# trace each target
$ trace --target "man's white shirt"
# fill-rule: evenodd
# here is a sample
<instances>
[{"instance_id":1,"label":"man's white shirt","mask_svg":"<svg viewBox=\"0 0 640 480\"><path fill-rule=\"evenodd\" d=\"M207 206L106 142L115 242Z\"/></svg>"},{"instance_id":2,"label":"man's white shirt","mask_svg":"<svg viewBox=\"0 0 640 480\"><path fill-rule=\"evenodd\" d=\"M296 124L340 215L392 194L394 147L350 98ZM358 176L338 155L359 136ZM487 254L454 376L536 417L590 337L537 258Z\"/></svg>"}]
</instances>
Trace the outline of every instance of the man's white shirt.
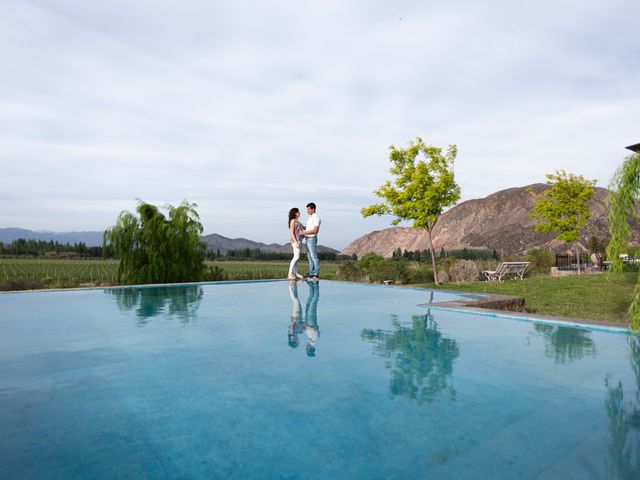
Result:
<instances>
[{"instance_id":1,"label":"man's white shirt","mask_svg":"<svg viewBox=\"0 0 640 480\"><path fill-rule=\"evenodd\" d=\"M306 227L307 232L317 226L319 228L321 224L321 220L317 213L314 213L309 218ZM308 234L307 237L316 237L316 234Z\"/></svg>"}]
</instances>

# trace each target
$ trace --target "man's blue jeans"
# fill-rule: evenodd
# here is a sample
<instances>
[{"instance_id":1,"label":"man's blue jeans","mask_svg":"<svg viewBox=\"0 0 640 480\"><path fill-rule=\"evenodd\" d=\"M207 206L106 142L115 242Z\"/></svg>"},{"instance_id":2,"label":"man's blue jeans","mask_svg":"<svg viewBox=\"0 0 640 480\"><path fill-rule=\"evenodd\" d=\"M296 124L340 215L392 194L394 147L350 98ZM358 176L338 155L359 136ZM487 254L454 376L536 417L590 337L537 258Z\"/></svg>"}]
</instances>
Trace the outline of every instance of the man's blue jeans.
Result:
<instances>
[{"instance_id":1,"label":"man's blue jeans","mask_svg":"<svg viewBox=\"0 0 640 480\"><path fill-rule=\"evenodd\" d=\"M307 237L306 239L308 260L309 260L309 269L308 276L319 276L319 261L317 251L317 237Z\"/></svg>"}]
</instances>

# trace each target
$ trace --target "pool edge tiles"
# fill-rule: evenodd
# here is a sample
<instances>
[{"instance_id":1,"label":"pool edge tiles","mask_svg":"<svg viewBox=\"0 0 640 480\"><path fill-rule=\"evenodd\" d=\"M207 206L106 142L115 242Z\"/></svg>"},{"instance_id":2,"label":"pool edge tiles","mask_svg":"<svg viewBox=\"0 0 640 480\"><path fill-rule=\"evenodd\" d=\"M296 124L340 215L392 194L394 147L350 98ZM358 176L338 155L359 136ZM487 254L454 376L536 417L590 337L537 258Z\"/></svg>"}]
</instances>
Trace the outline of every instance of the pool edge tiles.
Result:
<instances>
[{"instance_id":1,"label":"pool edge tiles","mask_svg":"<svg viewBox=\"0 0 640 480\"><path fill-rule=\"evenodd\" d=\"M581 319L573 319L549 316L538 316L530 314L519 314L514 312L508 313L503 313L500 311L462 306L461 307L439 306L436 304L423 304L419 306L426 308L430 308L435 310L455 312L493 318L501 318L519 321L529 323L540 323L552 325L556 325L596 331L600 331L612 333L629 335L633 333L629 327L618 326L595 323L589 323L588 319L583 320L584 323L580 322Z\"/></svg>"},{"instance_id":2,"label":"pool edge tiles","mask_svg":"<svg viewBox=\"0 0 640 480\"><path fill-rule=\"evenodd\" d=\"M531 323L541 323L608 332L618 334L633 334L632 330L625 326L620 326L607 322L600 322L588 319L576 319L526 313L520 314L513 312L476 307L472 305L458 304L458 300L441 300L431 303L427 302L417 305L422 307L494 318L502 318ZM285 282L289 282L289 279L256 279L252 280L237 280L173 283L161 284L123 285L51 289L0 291L0 295L39 293L79 292L101 290L126 289L138 289L195 286L247 284ZM493 295L449 290L431 289L408 285L387 285L353 282L338 280L320 280L326 282L372 288L399 289L436 293L440 295L461 297L467 299L489 299Z\"/></svg>"},{"instance_id":3,"label":"pool edge tiles","mask_svg":"<svg viewBox=\"0 0 640 480\"><path fill-rule=\"evenodd\" d=\"M101 290L135 288L139 289L144 288L159 288L170 287L197 286L233 284L252 283L261 283L280 282L287 281L287 279L255 279L253 280L237 280L215 281L194 282L174 283L147 284L131 285L110 285L86 287L62 288L43 289L23 290L0 291L0 295L16 294L37 293L72 292L85 291Z\"/></svg>"},{"instance_id":4,"label":"pool edge tiles","mask_svg":"<svg viewBox=\"0 0 640 480\"><path fill-rule=\"evenodd\" d=\"M242 280L211 281L197 282L171 283L128 285L117 285L67 288L23 290L4 291L0 291L0 295L38 293L77 292L99 290L125 289L161 288L172 287L195 286L220 285L243 284L264 283L287 282L291 280L285 279L264 279ZM489 295L455 291L451 290L428 289L409 285L386 285L343 281L341 280L327 279L320 282L328 282L372 288L402 289L425 292L434 292L440 295L460 297L468 299L481 299L489 297ZM443 303L444 301L434 302L437 303Z\"/></svg>"}]
</instances>

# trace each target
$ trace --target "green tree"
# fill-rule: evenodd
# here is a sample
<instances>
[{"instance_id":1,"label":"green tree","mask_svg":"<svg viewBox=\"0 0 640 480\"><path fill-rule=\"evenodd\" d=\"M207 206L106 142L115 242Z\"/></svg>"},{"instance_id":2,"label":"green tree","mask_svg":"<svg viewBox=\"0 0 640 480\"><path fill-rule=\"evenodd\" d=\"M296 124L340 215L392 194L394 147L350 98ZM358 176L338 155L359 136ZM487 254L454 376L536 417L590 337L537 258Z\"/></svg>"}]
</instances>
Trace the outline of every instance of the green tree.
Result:
<instances>
[{"instance_id":1,"label":"green tree","mask_svg":"<svg viewBox=\"0 0 640 480\"><path fill-rule=\"evenodd\" d=\"M587 180L583 177L560 170L553 174L547 174L547 184L551 187L538 195L532 192L536 197L536 202L530 216L539 223L535 227L536 232L542 232L546 233L559 232L557 238L571 246L576 246L578 273L580 273L580 257L578 248L575 244L579 240L581 232L590 217L590 210L588 202L592 197L596 180Z\"/></svg>"},{"instance_id":2,"label":"green tree","mask_svg":"<svg viewBox=\"0 0 640 480\"><path fill-rule=\"evenodd\" d=\"M197 205L183 201L177 208L167 204L164 208L168 212L168 216L163 215L157 207L141 201L136 209L139 217L125 210L119 215L116 225L104 231L103 248L111 245L120 259L117 282L125 284L160 283L195 281L202 279L205 267L204 263L206 244L199 239L203 229L196 211Z\"/></svg>"},{"instance_id":3,"label":"green tree","mask_svg":"<svg viewBox=\"0 0 640 480\"><path fill-rule=\"evenodd\" d=\"M457 341L442 334L431 313L428 309L426 315L412 316L410 325L402 321L396 316L392 316L393 330L365 329L361 330L361 338L373 344L375 353L390 360L384 363L391 371L391 376L389 390L392 397L403 396L420 404L433 401L441 394L447 393L451 401L455 400L456 394L452 379L454 364L460 353Z\"/></svg>"},{"instance_id":4,"label":"green tree","mask_svg":"<svg viewBox=\"0 0 640 480\"><path fill-rule=\"evenodd\" d=\"M609 199L609 227L611 238L607 250L607 255L611 263L611 272L622 272L623 264L620 254L624 252L631 237L631 231L629 223L630 218L638 217L638 210L635 203L640 195L640 154L635 154L626 158L622 165L616 172L610 185L611 193ZM633 329L637 333L640 329L640 272L634 295L629 311L629 319Z\"/></svg>"},{"instance_id":5,"label":"green tree","mask_svg":"<svg viewBox=\"0 0 640 480\"><path fill-rule=\"evenodd\" d=\"M575 360L581 359L587 356L596 357L596 347L593 341L590 337L590 332L573 328L554 325L538 324L534 324L534 330L544 338L546 342L545 349L545 355L550 358L553 358L557 364L569 363Z\"/></svg>"},{"instance_id":6,"label":"green tree","mask_svg":"<svg viewBox=\"0 0 640 480\"><path fill-rule=\"evenodd\" d=\"M394 226L404 220L413 220L412 227L426 229L435 283L439 285L435 262L435 254L432 242L431 233L444 209L453 205L460 199L460 188L455 181L453 167L457 152L456 145L450 145L445 154L440 148L426 145L419 136L415 141L409 141L409 148L398 148L390 146L389 159L392 165L390 169L393 179L386 182L373 193L385 201L382 203L371 205L360 210L363 216L391 214L396 217L392 222Z\"/></svg>"}]
</instances>

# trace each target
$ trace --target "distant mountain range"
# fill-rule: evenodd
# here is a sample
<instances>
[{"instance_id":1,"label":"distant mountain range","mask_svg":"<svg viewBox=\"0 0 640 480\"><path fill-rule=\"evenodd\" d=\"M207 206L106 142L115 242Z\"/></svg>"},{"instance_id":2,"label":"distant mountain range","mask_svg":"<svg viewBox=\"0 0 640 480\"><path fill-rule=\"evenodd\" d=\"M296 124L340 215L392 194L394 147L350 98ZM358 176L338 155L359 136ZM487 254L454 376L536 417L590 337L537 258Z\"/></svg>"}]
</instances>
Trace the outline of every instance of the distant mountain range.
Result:
<instances>
[{"instance_id":1,"label":"distant mountain range","mask_svg":"<svg viewBox=\"0 0 640 480\"><path fill-rule=\"evenodd\" d=\"M31 240L54 241L61 243L68 243L73 244L82 242L89 246L102 246L103 231L64 232L57 233L55 232L38 232L26 229L18 228L0 228L0 242L5 243L10 243L20 238Z\"/></svg>"},{"instance_id":2,"label":"distant mountain range","mask_svg":"<svg viewBox=\"0 0 640 480\"><path fill-rule=\"evenodd\" d=\"M58 233L52 232L38 232L26 229L18 228L0 228L0 242L5 243L10 243L20 238L47 241L56 241L60 243L68 243L73 244L82 242L89 246L102 246L103 231L65 232ZM265 252L282 252L287 253L291 251L291 246L288 244L280 245L275 243L271 244L266 244L242 238L231 239L214 233L209 235L203 236L202 240L207 244L207 248L224 254L229 250L239 250L247 248L254 249L259 249ZM338 251L329 247L319 245L317 249L321 252L327 252L338 253Z\"/></svg>"},{"instance_id":3,"label":"distant mountain range","mask_svg":"<svg viewBox=\"0 0 640 480\"><path fill-rule=\"evenodd\" d=\"M220 250L220 253L225 253L229 250L239 250L247 248L252 249L259 249L264 252L278 252L287 253L291 252L291 247L289 243L281 245L276 243L266 244L242 238L231 239L215 233L201 237L207 243L208 249L215 251ZM318 245L318 252L339 253L338 251L329 247Z\"/></svg>"}]
</instances>

